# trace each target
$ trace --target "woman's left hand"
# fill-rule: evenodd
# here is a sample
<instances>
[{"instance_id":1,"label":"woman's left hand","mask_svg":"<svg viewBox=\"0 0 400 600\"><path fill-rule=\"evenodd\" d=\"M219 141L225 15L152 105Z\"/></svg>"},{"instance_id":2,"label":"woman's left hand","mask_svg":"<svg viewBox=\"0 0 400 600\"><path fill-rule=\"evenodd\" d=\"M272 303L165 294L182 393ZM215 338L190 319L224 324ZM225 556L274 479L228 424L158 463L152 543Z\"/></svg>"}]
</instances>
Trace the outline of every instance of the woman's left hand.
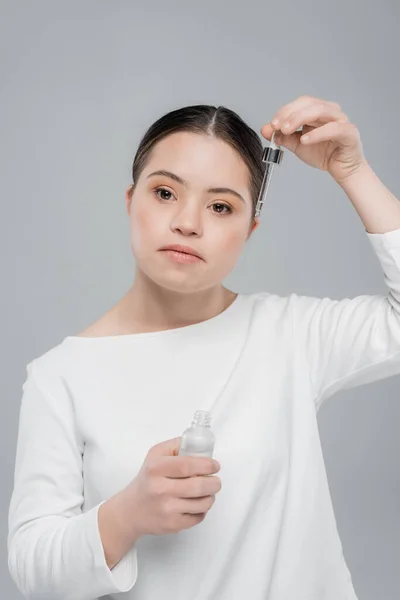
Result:
<instances>
[{"instance_id":1,"label":"woman's left hand","mask_svg":"<svg viewBox=\"0 0 400 600\"><path fill-rule=\"evenodd\" d=\"M302 96L292 102L281 107L270 122L262 127L261 133L269 142L275 130L274 141L284 148L288 149L307 164L316 168L327 171L340 185L348 176L366 166L367 162L364 156L359 132L356 126L350 122L337 103L319 99L311 96ZM303 131L295 131L301 126ZM305 133L309 139L304 141ZM284 126L288 122L290 126Z\"/></svg>"}]
</instances>

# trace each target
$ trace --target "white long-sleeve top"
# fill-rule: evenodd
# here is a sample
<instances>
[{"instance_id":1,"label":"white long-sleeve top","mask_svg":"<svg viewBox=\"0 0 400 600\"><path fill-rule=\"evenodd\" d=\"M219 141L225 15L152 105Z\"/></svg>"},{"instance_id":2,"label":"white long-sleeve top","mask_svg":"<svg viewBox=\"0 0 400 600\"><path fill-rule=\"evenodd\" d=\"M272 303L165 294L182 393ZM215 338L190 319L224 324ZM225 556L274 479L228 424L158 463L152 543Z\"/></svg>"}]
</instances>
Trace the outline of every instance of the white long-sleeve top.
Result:
<instances>
[{"instance_id":1,"label":"white long-sleeve top","mask_svg":"<svg viewBox=\"0 0 400 600\"><path fill-rule=\"evenodd\" d=\"M14 486L10 504L8 546L10 574L21 592L28 598L40 600L90 600L103 596L131 600L244 600L356 600L356 596L341 545L330 496L317 423L317 412L323 401L337 391L400 373L400 229L384 234L367 234L384 271L389 294L338 300L295 295L283 297L265 292L240 294L221 314L202 322L172 330L92 338L70 336L28 364L20 411ZM183 434L197 409L211 410L213 431L216 438L214 457L219 460L222 487L203 522L176 534L142 536L114 568L108 569L98 527L98 507L135 478L151 445Z\"/></svg>"}]
</instances>

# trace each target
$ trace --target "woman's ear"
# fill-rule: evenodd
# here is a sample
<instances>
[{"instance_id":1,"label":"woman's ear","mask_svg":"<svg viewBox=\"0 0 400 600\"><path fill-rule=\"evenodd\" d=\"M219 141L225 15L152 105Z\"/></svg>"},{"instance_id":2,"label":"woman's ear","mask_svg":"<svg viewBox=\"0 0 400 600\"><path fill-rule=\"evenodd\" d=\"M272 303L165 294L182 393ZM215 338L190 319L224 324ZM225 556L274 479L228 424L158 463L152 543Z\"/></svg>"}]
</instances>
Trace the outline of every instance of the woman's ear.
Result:
<instances>
[{"instance_id":1,"label":"woman's ear","mask_svg":"<svg viewBox=\"0 0 400 600\"><path fill-rule=\"evenodd\" d=\"M130 213L130 209L132 198L133 184L131 184L126 190L125 194L127 213L128 211L128 216Z\"/></svg>"},{"instance_id":2,"label":"woman's ear","mask_svg":"<svg viewBox=\"0 0 400 600\"><path fill-rule=\"evenodd\" d=\"M251 236L252 233L256 230L259 225L259 221L260 222L258 217L255 217L253 220L247 239Z\"/></svg>"}]
</instances>

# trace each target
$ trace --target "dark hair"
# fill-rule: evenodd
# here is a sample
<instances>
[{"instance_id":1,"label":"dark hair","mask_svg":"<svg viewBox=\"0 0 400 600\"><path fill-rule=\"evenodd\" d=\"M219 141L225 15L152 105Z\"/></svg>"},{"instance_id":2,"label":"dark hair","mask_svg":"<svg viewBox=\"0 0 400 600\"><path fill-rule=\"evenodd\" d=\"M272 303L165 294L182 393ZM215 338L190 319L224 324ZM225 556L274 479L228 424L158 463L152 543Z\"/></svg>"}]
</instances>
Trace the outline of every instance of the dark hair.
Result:
<instances>
[{"instance_id":1,"label":"dark hair","mask_svg":"<svg viewBox=\"0 0 400 600\"><path fill-rule=\"evenodd\" d=\"M254 219L256 205L261 187L265 168L262 158L263 146L259 137L254 130L250 128L238 114L223 106L217 106L199 104L180 108L165 114L150 126L141 139L133 161L132 172L133 184L129 194L133 194L138 178L148 162L151 151L155 144L170 134L181 131L188 131L205 135L211 135L224 141L236 150L248 166L250 177L249 183L253 208L251 218L251 223Z\"/></svg>"}]
</instances>

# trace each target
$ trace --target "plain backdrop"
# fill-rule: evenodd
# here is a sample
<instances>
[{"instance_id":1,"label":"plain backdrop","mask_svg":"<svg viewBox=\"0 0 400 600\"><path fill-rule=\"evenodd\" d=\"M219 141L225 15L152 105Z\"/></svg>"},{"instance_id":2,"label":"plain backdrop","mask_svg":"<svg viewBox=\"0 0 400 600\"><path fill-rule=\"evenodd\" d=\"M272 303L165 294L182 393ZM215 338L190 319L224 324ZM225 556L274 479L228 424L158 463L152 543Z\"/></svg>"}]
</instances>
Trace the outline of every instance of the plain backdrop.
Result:
<instances>
[{"instance_id":1,"label":"plain backdrop","mask_svg":"<svg viewBox=\"0 0 400 600\"><path fill-rule=\"evenodd\" d=\"M399 42L400 4L395 1L337 0L333 2L206 1L52 1L19 2L0 0L0 109L1 229L1 387L0 596L9 600L21 598L8 572L6 545L8 508L12 489L19 409L26 364L62 341L65 336L80 331L109 309L125 292L133 281L134 264L130 249L124 191L131 182L131 164L140 138L149 125L163 114L184 105L202 103L226 106L238 112L258 133L280 107L305 93L337 102L360 130L365 155L376 173L398 198L400 193L399 160ZM383 273L365 234L364 227L348 198L328 174L309 167L286 150L283 163L275 169L260 224L224 285L242 293L263 290L285 295L291 292L335 298L386 292ZM400 436L399 376L328 398L317 414L334 507L345 554L359 600L396 600L400 590Z\"/></svg>"}]
</instances>

